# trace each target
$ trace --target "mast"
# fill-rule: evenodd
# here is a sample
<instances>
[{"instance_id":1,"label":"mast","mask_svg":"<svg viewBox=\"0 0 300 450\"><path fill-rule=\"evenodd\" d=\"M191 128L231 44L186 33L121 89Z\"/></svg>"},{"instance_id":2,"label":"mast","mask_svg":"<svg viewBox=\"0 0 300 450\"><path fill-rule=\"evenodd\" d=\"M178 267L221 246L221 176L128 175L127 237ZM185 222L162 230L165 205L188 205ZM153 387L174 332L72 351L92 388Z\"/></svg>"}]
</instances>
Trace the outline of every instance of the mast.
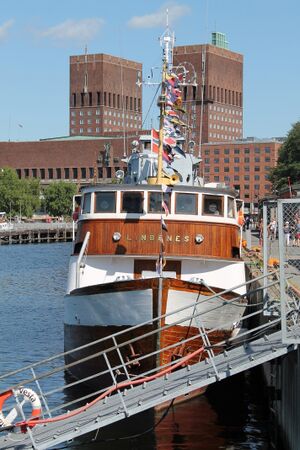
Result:
<instances>
[{"instance_id":1,"label":"mast","mask_svg":"<svg viewBox=\"0 0 300 450\"><path fill-rule=\"evenodd\" d=\"M163 164L162 162L163 156L164 128L163 130L166 101L166 96L165 87L166 75L172 67L173 61L173 49L175 40L174 33L170 32L168 21L168 9L167 11L167 27L164 33L160 38L160 43L163 50L162 80L162 85L161 94L158 101L160 109L159 136L158 166L157 171L157 177L156 184L162 184L163 182L162 178L163 178L162 170Z\"/></svg>"}]
</instances>

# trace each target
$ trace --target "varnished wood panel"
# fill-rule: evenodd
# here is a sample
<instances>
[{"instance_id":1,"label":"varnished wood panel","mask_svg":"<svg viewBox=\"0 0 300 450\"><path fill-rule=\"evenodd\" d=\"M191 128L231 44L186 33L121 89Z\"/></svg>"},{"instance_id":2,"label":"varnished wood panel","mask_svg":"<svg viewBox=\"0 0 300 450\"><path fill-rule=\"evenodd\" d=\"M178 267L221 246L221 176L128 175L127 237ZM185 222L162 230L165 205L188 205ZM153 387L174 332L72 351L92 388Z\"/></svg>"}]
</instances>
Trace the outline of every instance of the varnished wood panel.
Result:
<instances>
[{"instance_id":1,"label":"varnished wood panel","mask_svg":"<svg viewBox=\"0 0 300 450\"><path fill-rule=\"evenodd\" d=\"M76 241L79 245L76 246L75 254L79 252L81 242L82 242L87 231L91 231L91 235L88 247L88 254L119 255L155 255L159 254L162 238L165 245L165 253L169 256L207 256L221 258L233 258L237 253L239 246L239 230L238 226L227 224L201 222L167 221L168 232L162 231L160 221L148 220L90 220L79 222ZM118 232L122 235L120 241L114 242L112 237L114 232ZM200 244L195 243L195 236L199 234L203 235L204 241Z\"/></svg>"}]
</instances>

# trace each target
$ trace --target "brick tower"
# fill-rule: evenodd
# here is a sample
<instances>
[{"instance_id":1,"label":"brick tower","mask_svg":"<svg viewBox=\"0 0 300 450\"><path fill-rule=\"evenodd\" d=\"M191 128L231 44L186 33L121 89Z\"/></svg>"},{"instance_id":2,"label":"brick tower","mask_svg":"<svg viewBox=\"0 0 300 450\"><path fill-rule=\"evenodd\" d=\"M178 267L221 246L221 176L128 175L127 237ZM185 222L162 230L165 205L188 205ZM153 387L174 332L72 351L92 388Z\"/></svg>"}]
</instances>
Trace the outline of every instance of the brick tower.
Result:
<instances>
[{"instance_id":1,"label":"brick tower","mask_svg":"<svg viewBox=\"0 0 300 450\"><path fill-rule=\"evenodd\" d=\"M104 54L91 54L87 54L70 57L70 135L99 136L108 133L120 131L127 132L141 129L142 123L142 89L136 82L142 78L142 64L132 61Z\"/></svg>"},{"instance_id":2,"label":"brick tower","mask_svg":"<svg viewBox=\"0 0 300 450\"><path fill-rule=\"evenodd\" d=\"M213 33L212 40L215 44L180 46L174 47L174 66L185 66L188 71L186 75L186 84L183 88L183 94L184 106L187 111L187 119L189 126L187 130L187 140L193 140L198 145L201 137L202 143L213 142L225 142L243 138L243 55L228 50L226 41L222 33ZM201 114L201 104L203 109Z\"/></svg>"}]
</instances>

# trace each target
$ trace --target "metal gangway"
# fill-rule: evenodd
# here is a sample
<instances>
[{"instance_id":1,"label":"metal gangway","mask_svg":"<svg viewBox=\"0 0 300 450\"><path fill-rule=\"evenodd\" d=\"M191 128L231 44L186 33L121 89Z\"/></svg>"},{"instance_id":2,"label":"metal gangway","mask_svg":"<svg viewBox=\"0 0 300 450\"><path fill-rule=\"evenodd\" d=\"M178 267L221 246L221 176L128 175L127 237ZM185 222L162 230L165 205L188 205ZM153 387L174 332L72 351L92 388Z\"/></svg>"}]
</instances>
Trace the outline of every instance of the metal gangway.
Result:
<instances>
[{"instance_id":1,"label":"metal gangway","mask_svg":"<svg viewBox=\"0 0 300 450\"><path fill-rule=\"evenodd\" d=\"M273 270L246 282L247 294L228 299L229 290L215 293L200 302L207 301L206 311L200 313L198 301L172 312L75 349L0 376L0 422L1 426L0 449L42 449L53 448L94 430L100 430L104 427L149 409L190 393L281 356L296 349L300 338L299 301L294 295L288 280L279 270ZM224 323L223 328L232 330L230 336L217 342L211 340L215 329L205 329L205 315L213 312L219 314L228 306L239 308L244 307L248 303L240 324ZM157 342L163 331L188 322L193 333L187 333L186 338L145 353L135 351L147 338ZM101 360L102 370L81 379L63 379L64 373L95 364ZM272 315L265 316L264 288L274 293ZM94 387L87 392L83 387L88 384ZM283 301L285 317L281 314ZM240 286L236 286L229 291L236 291ZM78 353L86 355L78 359ZM255 321L256 326L248 326Z\"/></svg>"}]
</instances>

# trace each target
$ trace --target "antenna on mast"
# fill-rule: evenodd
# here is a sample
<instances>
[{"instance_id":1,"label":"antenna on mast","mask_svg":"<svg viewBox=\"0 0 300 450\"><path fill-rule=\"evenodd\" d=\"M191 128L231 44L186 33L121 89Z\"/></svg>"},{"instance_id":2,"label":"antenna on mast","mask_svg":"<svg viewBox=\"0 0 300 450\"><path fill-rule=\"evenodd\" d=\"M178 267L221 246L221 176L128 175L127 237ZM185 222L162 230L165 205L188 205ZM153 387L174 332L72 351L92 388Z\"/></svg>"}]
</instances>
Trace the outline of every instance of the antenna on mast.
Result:
<instances>
[{"instance_id":1,"label":"antenna on mast","mask_svg":"<svg viewBox=\"0 0 300 450\"><path fill-rule=\"evenodd\" d=\"M166 65L166 69L169 70L172 68L173 62L173 50L175 42L175 33L170 31L169 26L169 12L167 8L166 13L166 29L160 38L160 44L163 49L163 61Z\"/></svg>"}]
</instances>

